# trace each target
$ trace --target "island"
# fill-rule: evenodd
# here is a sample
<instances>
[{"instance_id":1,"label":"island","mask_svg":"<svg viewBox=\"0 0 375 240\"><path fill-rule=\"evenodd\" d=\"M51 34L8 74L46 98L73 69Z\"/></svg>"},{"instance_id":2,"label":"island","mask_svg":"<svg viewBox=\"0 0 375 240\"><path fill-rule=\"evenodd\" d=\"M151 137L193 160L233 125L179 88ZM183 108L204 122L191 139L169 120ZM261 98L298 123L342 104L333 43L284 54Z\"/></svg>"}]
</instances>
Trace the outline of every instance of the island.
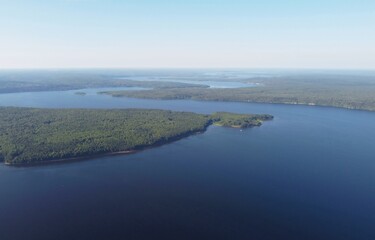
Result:
<instances>
[{"instance_id":1,"label":"island","mask_svg":"<svg viewBox=\"0 0 375 240\"><path fill-rule=\"evenodd\" d=\"M214 125L219 126L235 128L245 128L257 126L261 126L264 120L265 121L272 120L274 116L267 114L237 114L225 112L216 112L218 113L213 113L211 116L212 121Z\"/></svg>"},{"instance_id":2,"label":"island","mask_svg":"<svg viewBox=\"0 0 375 240\"><path fill-rule=\"evenodd\" d=\"M97 156L124 154L174 141L194 134L203 132L212 124L223 126L241 128L256 126L260 126L263 121L272 119L271 115L255 114L214 113L210 115L187 112L178 112L163 110L140 109L48 109L6 107L0 107L0 158L6 165L21 165L47 163L62 161L70 161Z\"/></svg>"},{"instance_id":3,"label":"island","mask_svg":"<svg viewBox=\"0 0 375 240\"><path fill-rule=\"evenodd\" d=\"M79 91L74 93L76 95L83 96L88 95L84 92Z\"/></svg>"}]
</instances>

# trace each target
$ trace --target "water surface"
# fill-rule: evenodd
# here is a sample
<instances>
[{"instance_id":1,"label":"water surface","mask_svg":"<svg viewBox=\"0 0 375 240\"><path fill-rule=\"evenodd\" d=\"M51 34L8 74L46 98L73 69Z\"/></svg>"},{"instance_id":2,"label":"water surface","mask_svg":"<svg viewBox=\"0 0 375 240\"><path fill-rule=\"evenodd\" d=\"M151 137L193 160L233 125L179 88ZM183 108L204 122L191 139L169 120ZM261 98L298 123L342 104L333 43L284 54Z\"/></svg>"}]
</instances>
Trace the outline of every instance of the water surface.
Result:
<instances>
[{"instance_id":1,"label":"water surface","mask_svg":"<svg viewBox=\"0 0 375 240\"><path fill-rule=\"evenodd\" d=\"M235 79L228 79L231 81L215 80L202 80L198 79L192 80L181 78L171 78L149 77L140 77L142 76L134 77L136 76L129 78L118 78L121 79L129 79L137 81L150 81L171 82L183 83L192 84L206 85L210 88L237 88L254 87L259 86L259 83L255 82L247 81L249 82L242 82Z\"/></svg>"},{"instance_id":2,"label":"water surface","mask_svg":"<svg viewBox=\"0 0 375 240\"><path fill-rule=\"evenodd\" d=\"M27 168L14 168L0 165L0 240L37 239L262 239L343 239L375 239L375 147L375 113L331 108L265 104L147 100L112 97L93 93L85 96L74 95L76 91L0 94L0 105L6 106L100 108L155 108L208 113L216 111L227 111L245 113L268 113L275 116L275 120L265 123L262 127L243 130L215 127L211 127L203 134L192 136L173 143L130 155L100 158L67 164L49 165Z\"/></svg>"}]
</instances>

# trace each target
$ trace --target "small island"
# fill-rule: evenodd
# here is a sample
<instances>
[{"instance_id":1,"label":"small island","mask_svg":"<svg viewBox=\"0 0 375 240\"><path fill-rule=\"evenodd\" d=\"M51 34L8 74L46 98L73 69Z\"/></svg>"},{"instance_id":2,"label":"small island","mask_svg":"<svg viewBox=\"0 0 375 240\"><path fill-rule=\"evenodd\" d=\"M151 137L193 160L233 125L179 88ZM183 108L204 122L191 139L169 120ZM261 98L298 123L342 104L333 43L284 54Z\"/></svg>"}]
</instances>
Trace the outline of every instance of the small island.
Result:
<instances>
[{"instance_id":1,"label":"small island","mask_svg":"<svg viewBox=\"0 0 375 240\"><path fill-rule=\"evenodd\" d=\"M219 126L235 128L245 128L257 126L261 126L261 125L263 121L272 120L273 116L272 115L264 114L237 114L225 112L218 112L211 115L212 121L213 119L213 124Z\"/></svg>"},{"instance_id":2,"label":"small island","mask_svg":"<svg viewBox=\"0 0 375 240\"><path fill-rule=\"evenodd\" d=\"M46 163L61 161L76 160L98 156L130 153L142 149L167 143L198 133L204 132L211 124L228 127L243 128L261 125L263 121L272 119L272 115L242 114L237 114L221 112L209 115L186 112L177 112L162 110L138 109L106 110L76 109L40 109L30 108L0 107L0 160L9 165L22 165Z\"/></svg>"},{"instance_id":3,"label":"small island","mask_svg":"<svg viewBox=\"0 0 375 240\"><path fill-rule=\"evenodd\" d=\"M76 94L74 95L84 96L87 94L84 92L79 91L74 93Z\"/></svg>"}]
</instances>

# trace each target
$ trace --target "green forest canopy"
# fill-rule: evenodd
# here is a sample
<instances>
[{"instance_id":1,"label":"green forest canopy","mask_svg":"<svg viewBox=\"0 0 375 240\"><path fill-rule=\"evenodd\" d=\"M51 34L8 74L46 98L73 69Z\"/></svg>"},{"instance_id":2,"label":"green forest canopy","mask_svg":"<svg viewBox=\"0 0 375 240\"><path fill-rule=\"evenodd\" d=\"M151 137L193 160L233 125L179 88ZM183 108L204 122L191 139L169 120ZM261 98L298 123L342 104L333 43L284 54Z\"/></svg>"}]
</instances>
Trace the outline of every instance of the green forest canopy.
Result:
<instances>
[{"instance_id":1,"label":"green forest canopy","mask_svg":"<svg viewBox=\"0 0 375 240\"><path fill-rule=\"evenodd\" d=\"M207 126L215 122L225 126L248 127L260 125L261 121L271 119L271 115L244 115L224 113L218 113L211 115L207 115L185 112L175 112L163 110L126 109L120 110L59 109L44 109L0 107L0 157L8 164L24 164L74 158L139 149L145 147L170 141L198 132L204 131Z\"/></svg>"},{"instance_id":2,"label":"green forest canopy","mask_svg":"<svg viewBox=\"0 0 375 240\"><path fill-rule=\"evenodd\" d=\"M0 71L0 93L63 90L68 90L88 88L115 87L142 87L150 90L132 91L115 91L106 93L115 96L122 96L139 98L162 99L189 99L213 101L234 101L268 103L301 104L327 106L375 111L375 72L358 71L285 71L267 76L259 77L244 76L240 77L228 77L225 71L217 75L207 75L205 70L112 70L102 70L71 70L49 71L45 70L21 71L16 70ZM222 89L209 88L203 81L257 83L257 87ZM191 83L177 82L187 80ZM241 70L234 73L241 74ZM137 80L137 77L141 77L141 81Z\"/></svg>"}]
</instances>

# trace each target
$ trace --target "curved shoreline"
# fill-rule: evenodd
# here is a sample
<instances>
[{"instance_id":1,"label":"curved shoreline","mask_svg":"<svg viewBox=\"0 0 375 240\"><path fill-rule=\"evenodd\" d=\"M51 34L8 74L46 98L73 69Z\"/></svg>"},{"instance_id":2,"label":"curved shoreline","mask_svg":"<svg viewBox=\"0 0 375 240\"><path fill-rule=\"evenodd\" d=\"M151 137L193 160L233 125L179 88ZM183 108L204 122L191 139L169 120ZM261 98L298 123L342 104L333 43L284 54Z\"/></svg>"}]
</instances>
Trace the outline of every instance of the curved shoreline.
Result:
<instances>
[{"instance_id":1,"label":"curved shoreline","mask_svg":"<svg viewBox=\"0 0 375 240\"><path fill-rule=\"evenodd\" d=\"M199 134L203 134L211 124L206 125L204 129L202 130L185 133L172 137L167 140L157 140L154 144L137 146L133 149L126 150L122 151L112 152L82 156L77 157L65 158L49 160L45 160L37 162L23 163L9 163L4 161L3 164L10 167L29 167L46 165L55 164L70 163L88 160L104 157L119 156L123 155L134 154L145 150L150 149L169 144L188 137Z\"/></svg>"},{"instance_id":2,"label":"curved shoreline","mask_svg":"<svg viewBox=\"0 0 375 240\"><path fill-rule=\"evenodd\" d=\"M181 92L160 92L160 89L156 89L152 90L142 90L130 92L120 91L122 90L114 91L106 91L100 93L113 97L120 98L122 97L138 99L159 100L187 100L207 102L228 102L249 103L272 104L292 105L313 106L337 108L342 109L364 111L375 112L375 105L360 106L363 105L362 100L351 101L347 99L339 99L337 103L332 103L330 99L306 99L294 97L293 99L273 100L275 99L256 99L252 98L258 93L249 93L249 96L241 98L237 98L232 96L222 95L222 93L218 93L214 96L207 94L210 92L183 92L184 89L176 89ZM340 101L347 101L347 103L340 103ZM238 88L242 90L247 88ZM212 92L217 90L208 90ZM163 89L167 91L171 89Z\"/></svg>"},{"instance_id":3,"label":"curved shoreline","mask_svg":"<svg viewBox=\"0 0 375 240\"><path fill-rule=\"evenodd\" d=\"M189 123L186 119L186 117L195 122L182 128L178 128L168 134L160 134L150 138L147 134L139 135L142 139L138 141L129 142L129 140L115 143L109 142L110 146L105 149L96 144L88 145L90 151L76 151L76 146L74 142L74 138L68 142L64 142L64 147L68 147L66 151L57 152L60 156L49 154L55 150L52 146L48 150L48 145L39 152L38 148L34 149L26 149L25 154L30 153L29 157L22 158L21 152L12 159L8 148L7 157L4 155L4 164L8 166L29 166L78 161L100 157L122 155L134 153L145 149L152 148L174 142L187 137L205 132L210 125L217 125L232 128L247 128L261 126L263 121L271 120L274 116L267 114L242 114L226 112L218 112L208 115L192 115L192 113L178 113L185 118L180 118L180 124ZM19 113L25 114L25 110L30 116L38 117L42 113L44 117L48 112L38 109L28 109L28 112L24 109L11 108L3 110L11 116L18 116L22 120L24 115L19 115ZM86 110L56 110L49 110L58 116L66 115L71 116L75 116L79 113L85 113L86 118L94 115L86 115L93 112ZM42 122L37 118L36 126L43 126L42 131L39 136L47 136L51 133L50 126L51 122L50 118L44 119ZM20 138L24 137L24 142L20 142L20 147L24 146L22 144L28 144L37 136L27 137L27 131L23 137L21 132ZM73 124L79 133L76 122L68 119L64 124ZM106 131L100 133L106 135L111 134L111 128ZM154 112L147 112L151 117L150 113L158 113L163 110L148 110ZM142 110L133 109L131 113L136 115L138 110L143 114ZM102 125L95 122L91 126L97 127ZM63 128L58 131L53 133L58 134L65 131ZM33 156L30 151L37 151ZM94 110L95 116L100 116ZM154 130L151 127L144 130ZM78 123L84 123L81 119ZM169 120L171 115L167 115ZM132 136L137 133L132 132ZM16 158L19 154L21 158ZM17 150L16 144L14 149ZM108 117L106 114L104 118Z\"/></svg>"},{"instance_id":4,"label":"curved shoreline","mask_svg":"<svg viewBox=\"0 0 375 240\"><path fill-rule=\"evenodd\" d=\"M61 163L71 162L75 162L92 159L101 157L112 156L122 155L131 154L136 152L138 152L134 150L130 150L128 151L111 152L109 153L97 154L85 156L69 158L56 159L52 160L48 160L32 163L15 163L17 164L4 162L4 165L12 167L28 167L40 165L56 164Z\"/></svg>"}]
</instances>

